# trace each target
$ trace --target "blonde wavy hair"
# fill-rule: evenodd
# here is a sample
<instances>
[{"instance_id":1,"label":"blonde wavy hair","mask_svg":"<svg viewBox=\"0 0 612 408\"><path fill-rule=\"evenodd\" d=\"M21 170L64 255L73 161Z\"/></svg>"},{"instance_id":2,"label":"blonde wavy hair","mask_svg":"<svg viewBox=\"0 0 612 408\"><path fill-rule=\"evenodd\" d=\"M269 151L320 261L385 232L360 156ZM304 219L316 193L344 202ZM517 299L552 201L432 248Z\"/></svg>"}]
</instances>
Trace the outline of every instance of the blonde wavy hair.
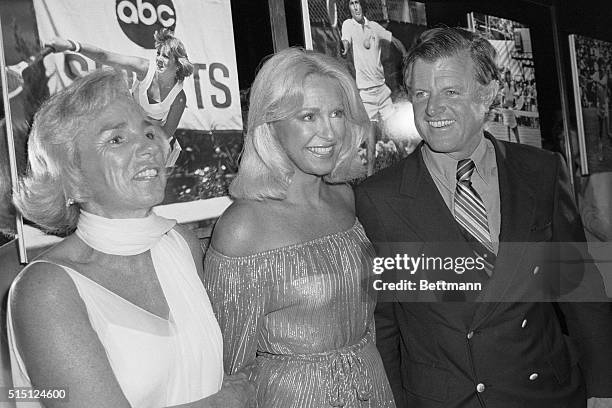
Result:
<instances>
[{"instance_id":1,"label":"blonde wavy hair","mask_svg":"<svg viewBox=\"0 0 612 408\"><path fill-rule=\"evenodd\" d=\"M325 181L331 183L344 182L361 176L365 170L358 156L358 148L369 132L371 124L360 97L354 80L343 66L333 58L323 54L298 48L288 48L272 56L263 64L256 77L251 89L248 118L248 130L245 138L238 175L230 186L230 195L235 198L261 200L265 198L284 199L293 175L293 168L289 159L280 144L273 135L270 128L273 122L290 118L302 108L305 81L308 76L316 74L330 78L337 83L341 93L346 120L346 135L335 166L330 174L324 177Z\"/></svg>"}]
</instances>

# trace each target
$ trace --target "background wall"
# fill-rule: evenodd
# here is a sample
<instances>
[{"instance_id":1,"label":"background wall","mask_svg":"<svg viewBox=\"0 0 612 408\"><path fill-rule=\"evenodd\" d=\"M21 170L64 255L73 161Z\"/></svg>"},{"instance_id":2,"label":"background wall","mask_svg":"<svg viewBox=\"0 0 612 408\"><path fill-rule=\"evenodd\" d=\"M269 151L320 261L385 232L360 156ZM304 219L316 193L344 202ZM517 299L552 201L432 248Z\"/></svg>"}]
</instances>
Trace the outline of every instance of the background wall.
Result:
<instances>
[{"instance_id":1,"label":"background wall","mask_svg":"<svg viewBox=\"0 0 612 408\"><path fill-rule=\"evenodd\" d=\"M557 151L561 148L557 137L552 134L557 112L561 109L561 97L558 81L558 74L555 57L552 19L550 6L555 5L557 9L560 34L562 58L567 86L571 96L571 78L567 38L568 34L581 34L605 40L612 41L612 7L601 7L601 1L593 0L576 1L562 0L543 0L539 1L519 0L507 0L496 2L485 0L462 1L458 0L425 0L428 24L431 28L439 25L467 27L467 13L475 11L514 20L529 26L534 50L536 77L544 148ZM286 0L287 27L290 45L303 45L303 40L299 2L295 0ZM573 113L573 103L570 98L570 109ZM368 0L362 0L366 5Z\"/></svg>"}]
</instances>

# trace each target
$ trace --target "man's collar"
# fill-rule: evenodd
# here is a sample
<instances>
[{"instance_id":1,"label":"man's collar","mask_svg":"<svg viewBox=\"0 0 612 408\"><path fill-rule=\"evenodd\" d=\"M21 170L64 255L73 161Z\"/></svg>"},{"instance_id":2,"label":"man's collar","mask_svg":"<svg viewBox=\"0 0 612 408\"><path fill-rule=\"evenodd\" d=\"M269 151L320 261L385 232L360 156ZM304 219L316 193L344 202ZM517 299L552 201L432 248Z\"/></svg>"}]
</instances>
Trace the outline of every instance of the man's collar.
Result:
<instances>
[{"instance_id":1,"label":"man's collar","mask_svg":"<svg viewBox=\"0 0 612 408\"><path fill-rule=\"evenodd\" d=\"M449 182L456 178L457 165L458 161L447 154L436 152L430 149L428 145L425 143L421 146L423 158L429 169L436 175ZM494 148L491 142L484 137L484 132L482 132L480 141L473 153L469 157L475 162L475 170L485 183L489 182L488 172L491 172L486 163L491 163L489 155L493 154L493 164L495 160Z\"/></svg>"},{"instance_id":2,"label":"man's collar","mask_svg":"<svg viewBox=\"0 0 612 408\"><path fill-rule=\"evenodd\" d=\"M368 26L369 22L370 21L366 18L368 17L363 16L363 24L364 26ZM363 25L357 21L353 18L350 19L356 24L361 25Z\"/></svg>"},{"instance_id":3,"label":"man's collar","mask_svg":"<svg viewBox=\"0 0 612 408\"><path fill-rule=\"evenodd\" d=\"M470 157L474 162L476 171L480 176L485 183L488 184L489 178L487 172L490 172L489 166L486 165L492 161L487 160L487 155L492 154L495 158L494 148L492 144L484 137L484 131L483 135L477 147ZM494 158L492 162L495 162Z\"/></svg>"}]
</instances>

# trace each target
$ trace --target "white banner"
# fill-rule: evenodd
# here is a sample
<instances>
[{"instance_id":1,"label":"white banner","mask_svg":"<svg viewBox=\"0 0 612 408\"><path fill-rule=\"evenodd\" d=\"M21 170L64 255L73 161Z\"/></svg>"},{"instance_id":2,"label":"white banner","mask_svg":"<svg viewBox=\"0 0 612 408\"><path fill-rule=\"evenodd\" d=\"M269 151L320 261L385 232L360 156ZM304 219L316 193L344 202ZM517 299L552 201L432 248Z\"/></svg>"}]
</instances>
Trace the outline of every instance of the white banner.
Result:
<instances>
[{"instance_id":1,"label":"white banner","mask_svg":"<svg viewBox=\"0 0 612 408\"><path fill-rule=\"evenodd\" d=\"M184 89L187 96L187 106L179 124L179 128L203 130L242 130L242 122L230 4L230 0L97 0L93 1L73 0L33 0L40 39L44 43L56 36L72 39L94 45L112 52L154 59L156 53L153 43L153 31L164 27L174 29L176 36L184 43L190 60L195 66L194 74L184 80ZM91 70L97 68L95 63L79 54L67 52L49 55L45 60L51 93L67 86L83 70Z\"/></svg>"}]
</instances>

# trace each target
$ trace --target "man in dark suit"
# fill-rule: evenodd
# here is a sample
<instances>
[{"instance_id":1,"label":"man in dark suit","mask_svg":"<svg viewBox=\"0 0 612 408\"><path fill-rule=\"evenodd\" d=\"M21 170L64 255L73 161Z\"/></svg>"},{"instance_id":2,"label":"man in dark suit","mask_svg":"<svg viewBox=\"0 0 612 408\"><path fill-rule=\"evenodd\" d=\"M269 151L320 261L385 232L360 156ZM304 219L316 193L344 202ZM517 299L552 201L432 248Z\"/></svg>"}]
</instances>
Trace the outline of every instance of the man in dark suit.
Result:
<instances>
[{"instance_id":1,"label":"man in dark suit","mask_svg":"<svg viewBox=\"0 0 612 408\"><path fill-rule=\"evenodd\" d=\"M374 285L380 297L376 312L377 343L399 408L444 407L581 407L590 406L612 406L612 314L611 303L586 300L602 300L601 277L581 257L582 227L572 197L565 168L559 155L527 146L498 141L482 130L499 87L495 48L477 34L454 28L439 28L426 31L406 58L404 78L413 102L416 126L425 142L403 161L372 176L356 188L357 213L377 251L386 271ZM421 260L420 266L411 268L401 261L405 255ZM442 266L425 267L427 261L438 259L451 264ZM458 284L454 286L437 286L438 280ZM551 302L562 299L582 301Z\"/></svg>"}]
</instances>

